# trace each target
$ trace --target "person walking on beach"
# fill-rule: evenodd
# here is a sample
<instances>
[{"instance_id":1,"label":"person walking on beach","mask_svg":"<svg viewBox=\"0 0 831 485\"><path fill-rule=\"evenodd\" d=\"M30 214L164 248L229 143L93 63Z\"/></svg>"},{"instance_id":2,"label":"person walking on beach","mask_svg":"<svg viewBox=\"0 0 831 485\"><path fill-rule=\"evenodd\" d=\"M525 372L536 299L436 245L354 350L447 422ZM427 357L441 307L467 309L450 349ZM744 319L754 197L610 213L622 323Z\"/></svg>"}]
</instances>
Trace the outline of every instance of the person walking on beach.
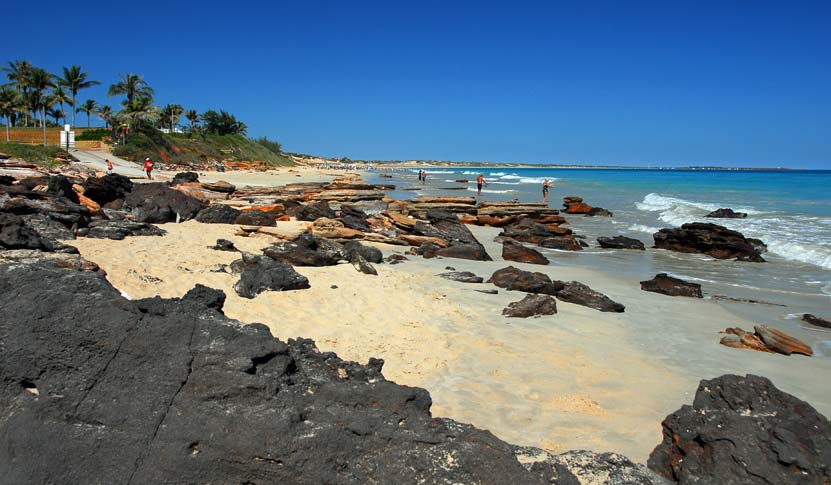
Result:
<instances>
[{"instance_id":1,"label":"person walking on beach","mask_svg":"<svg viewBox=\"0 0 831 485\"><path fill-rule=\"evenodd\" d=\"M481 196L481 193L483 185L487 185L487 184L484 180L483 174L479 174L476 180L477 186L477 196Z\"/></svg>"},{"instance_id":2,"label":"person walking on beach","mask_svg":"<svg viewBox=\"0 0 831 485\"><path fill-rule=\"evenodd\" d=\"M426 184L426 180L427 174L426 170L424 171L422 171L422 177L421 181L422 185Z\"/></svg>"},{"instance_id":3,"label":"person walking on beach","mask_svg":"<svg viewBox=\"0 0 831 485\"><path fill-rule=\"evenodd\" d=\"M423 171L421 170L419 170L418 173L418 177L419 185L422 181L423 175Z\"/></svg>"},{"instance_id":4,"label":"person walking on beach","mask_svg":"<svg viewBox=\"0 0 831 485\"><path fill-rule=\"evenodd\" d=\"M549 189L551 186L548 179L544 179L542 190L544 203L547 203Z\"/></svg>"},{"instance_id":5,"label":"person walking on beach","mask_svg":"<svg viewBox=\"0 0 831 485\"><path fill-rule=\"evenodd\" d=\"M105 160L106 164L106 174L109 175L114 173L114 168L112 162L108 159Z\"/></svg>"},{"instance_id":6,"label":"person walking on beach","mask_svg":"<svg viewBox=\"0 0 831 485\"><path fill-rule=\"evenodd\" d=\"M151 174L154 164L152 160L148 157L146 157L144 163L144 169L147 175L148 179L152 180L152 174Z\"/></svg>"}]
</instances>

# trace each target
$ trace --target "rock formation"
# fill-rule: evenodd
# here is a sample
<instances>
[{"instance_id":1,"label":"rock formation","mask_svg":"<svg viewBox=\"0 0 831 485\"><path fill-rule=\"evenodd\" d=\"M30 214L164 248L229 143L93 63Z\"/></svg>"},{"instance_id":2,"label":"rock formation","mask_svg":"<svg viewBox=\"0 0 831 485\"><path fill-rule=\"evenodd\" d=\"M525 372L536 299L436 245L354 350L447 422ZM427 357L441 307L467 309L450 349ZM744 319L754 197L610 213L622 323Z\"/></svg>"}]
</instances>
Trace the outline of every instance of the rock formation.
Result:
<instances>
[{"instance_id":1,"label":"rock formation","mask_svg":"<svg viewBox=\"0 0 831 485\"><path fill-rule=\"evenodd\" d=\"M135 221L153 223L180 222L195 218L199 212L208 205L204 202L173 189L162 183L136 184L124 200L124 205L131 210Z\"/></svg>"},{"instance_id":2,"label":"rock formation","mask_svg":"<svg viewBox=\"0 0 831 485\"><path fill-rule=\"evenodd\" d=\"M530 293L545 294L555 296L564 288L564 283L559 281L552 281L546 274L538 272L529 272L511 266L495 271L487 281L498 287L516 291L521 291Z\"/></svg>"},{"instance_id":3,"label":"rock formation","mask_svg":"<svg viewBox=\"0 0 831 485\"><path fill-rule=\"evenodd\" d=\"M597 240L600 247L610 249L626 249L645 250L644 243L640 240L623 236L616 236L612 237L599 237Z\"/></svg>"},{"instance_id":4,"label":"rock formation","mask_svg":"<svg viewBox=\"0 0 831 485\"><path fill-rule=\"evenodd\" d=\"M758 325L754 327L755 333L751 333L739 328L728 328L724 331L727 335L721 339L720 344L730 347L742 349L747 349L773 353L774 352L789 355L796 353L811 356L813 352L812 348L803 342L791 336L780 330L763 325Z\"/></svg>"},{"instance_id":5,"label":"rock formation","mask_svg":"<svg viewBox=\"0 0 831 485\"><path fill-rule=\"evenodd\" d=\"M757 247L740 233L715 224L707 223L687 223L678 228L665 228L654 234L655 247L685 253L703 253L717 259L735 259L739 261L764 262Z\"/></svg>"},{"instance_id":6,"label":"rock formation","mask_svg":"<svg viewBox=\"0 0 831 485\"><path fill-rule=\"evenodd\" d=\"M831 329L831 321L818 317L812 314L803 314L802 319L803 321L815 326L825 328Z\"/></svg>"},{"instance_id":7,"label":"rock formation","mask_svg":"<svg viewBox=\"0 0 831 485\"><path fill-rule=\"evenodd\" d=\"M615 302L606 296L592 289L586 285L575 281L564 283L564 288L556 293L557 298L563 301L589 307L604 312L613 312L620 313L624 312L625 308L622 304Z\"/></svg>"},{"instance_id":8,"label":"rock formation","mask_svg":"<svg viewBox=\"0 0 831 485\"><path fill-rule=\"evenodd\" d=\"M466 283L483 283L483 278L474 274L474 273L465 271L461 272L457 272L453 272L441 273L437 275L437 276L454 281Z\"/></svg>"},{"instance_id":9,"label":"rock formation","mask_svg":"<svg viewBox=\"0 0 831 485\"><path fill-rule=\"evenodd\" d=\"M549 265L549 260L537 250L527 247L520 243L510 239L503 240L502 258L507 261L512 261L532 264Z\"/></svg>"},{"instance_id":10,"label":"rock formation","mask_svg":"<svg viewBox=\"0 0 831 485\"><path fill-rule=\"evenodd\" d=\"M689 297L702 298L701 285L689 282L670 276L665 273L658 273L652 280L640 281L641 290L652 292L659 293L671 296L684 296Z\"/></svg>"},{"instance_id":11,"label":"rock formation","mask_svg":"<svg viewBox=\"0 0 831 485\"><path fill-rule=\"evenodd\" d=\"M503 316L518 318L527 318L532 316L551 315L557 313L556 300L552 297L547 295L533 294L529 294L519 301L510 303L502 312Z\"/></svg>"},{"instance_id":12,"label":"rock formation","mask_svg":"<svg viewBox=\"0 0 831 485\"><path fill-rule=\"evenodd\" d=\"M729 208L721 208L707 214L705 217L710 218L747 218L747 213L740 212L736 212Z\"/></svg>"},{"instance_id":13,"label":"rock formation","mask_svg":"<svg viewBox=\"0 0 831 485\"><path fill-rule=\"evenodd\" d=\"M242 297L251 299L260 293L267 290L274 291L284 291L311 288L308 279L294 270L292 266L287 263L270 258L249 253L242 253L242 258L230 264L233 272L240 275L240 279L234 286L235 291Z\"/></svg>"}]
</instances>

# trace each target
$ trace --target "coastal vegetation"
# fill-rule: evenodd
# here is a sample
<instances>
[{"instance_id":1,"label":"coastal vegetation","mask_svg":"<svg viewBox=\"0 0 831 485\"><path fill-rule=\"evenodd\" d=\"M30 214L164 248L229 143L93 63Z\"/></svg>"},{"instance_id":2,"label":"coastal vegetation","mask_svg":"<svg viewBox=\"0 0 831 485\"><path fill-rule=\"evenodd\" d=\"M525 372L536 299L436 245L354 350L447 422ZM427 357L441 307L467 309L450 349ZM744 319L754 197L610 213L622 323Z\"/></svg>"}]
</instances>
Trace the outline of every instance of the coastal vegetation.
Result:
<instances>
[{"instance_id":1,"label":"coastal vegetation","mask_svg":"<svg viewBox=\"0 0 831 485\"><path fill-rule=\"evenodd\" d=\"M155 99L156 92L139 73L122 73L107 89L107 98L122 97L117 108L91 98L79 99L84 90L102 84L77 65L63 67L60 74L53 74L25 60L8 61L1 69L7 83L0 85L0 117L5 123L5 142L11 142L10 129L38 129L43 131L43 153L50 151L47 146L47 128L60 127L67 123L76 128L76 113L86 114L86 127L90 129L94 116L104 123L104 129L77 131L76 140L100 140L114 145L113 153L133 161L140 161L149 156L164 163L206 164L223 160L256 161L274 165L293 165L292 159L282 152L280 143L266 138L252 139L247 137L248 126L232 114L222 109L210 109L201 113L195 109L187 109L177 102L160 106ZM38 151L23 149L9 150L5 152L21 154L19 158L34 162Z\"/></svg>"},{"instance_id":2,"label":"coastal vegetation","mask_svg":"<svg viewBox=\"0 0 831 485\"><path fill-rule=\"evenodd\" d=\"M48 167L52 167L58 164L58 160L63 160L72 159L72 157L59 147L23 144L11 142L6 142L0 141L0 153L11 158L22 160L41 166Z\"/></svg>"}]
</instances>

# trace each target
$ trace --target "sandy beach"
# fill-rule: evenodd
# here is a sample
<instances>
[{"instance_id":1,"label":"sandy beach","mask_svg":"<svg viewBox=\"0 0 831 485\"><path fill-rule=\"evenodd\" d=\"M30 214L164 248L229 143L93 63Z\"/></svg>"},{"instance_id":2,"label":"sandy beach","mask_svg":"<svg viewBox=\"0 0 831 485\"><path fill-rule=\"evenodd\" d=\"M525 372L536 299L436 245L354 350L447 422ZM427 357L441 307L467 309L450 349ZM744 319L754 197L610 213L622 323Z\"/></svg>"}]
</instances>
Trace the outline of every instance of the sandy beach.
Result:
<instances>
[{"instance_id":1,"label":"sandy beach","mask_svg":"<svg viewBox=\"0 0 831 485\"><path fill-rule=\"evenodd\" d=\"M738 317L712 301L671 297L641 291L637 282L601 274L552 257L550 266L510 263L527 270L542 271L556 279L580 281L626 305L625 314L607 313L559 301L557 315L527 319L507 319L500 312L508 303L520 300L525 294L500 289L497 295L482 294L474 289L494 289L494 285L458 283L435 276L449 266L487 278L496 270L509 265L500 259L501 245L493 241L498 228L470 227L495 260L486 262L447 258L425 259L414 255L400 265L377 264L378 276L363 275L349 264L318 268L297 267L312 285L308 290L262 293L252 300L241 298L232 290L237 277L217 269L237 259L240 254L209 249L219 237L231 240L240 250L257 253L278 239L264 235L234 236L238 226L190 222L163 225L166 237L130 237L122 241L81 238L72 242L84 257L101 265L111 283L131 298L181 296L197 283L224 290L227 296L225 314L246 323L262 322L279 338L312 337L322 351L334 351L342 358L364 363L371 357L385 359L384 376L401 384L423 387L432 393L434 415L471 423L513 443L538 446L555 452L573 449L620 452L642 463L661 437L660 423L666 415L691 401L698 380L728 373L765 375L781 388L811 403L822 413L831 414L831 398L823 388L821 376L831 371L831 360L793 357L730 349L719 345L719 331L729 326L752 328L754 323ZM206 173L205 180L223 179L236 184L269 185L328 176L312 168L294 172L284 169L274 173ZM279 222L276 229L290 233L304 229L303 223ZM387 256L407 248L377 244Z\"/></svg>"}]
</instances>

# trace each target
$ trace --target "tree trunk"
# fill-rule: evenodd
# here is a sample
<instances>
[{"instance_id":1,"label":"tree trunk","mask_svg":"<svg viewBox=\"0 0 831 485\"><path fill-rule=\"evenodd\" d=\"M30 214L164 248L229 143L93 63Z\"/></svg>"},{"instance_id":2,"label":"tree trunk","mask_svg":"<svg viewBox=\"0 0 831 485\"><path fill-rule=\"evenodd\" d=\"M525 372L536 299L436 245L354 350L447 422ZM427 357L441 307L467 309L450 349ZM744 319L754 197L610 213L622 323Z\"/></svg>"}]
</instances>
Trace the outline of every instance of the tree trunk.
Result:
<instances>
[{"instance_id":1,"label":"tree trunk","mask_svg":"<svg viewBox=\"0 0 831 485\"><path fill-rule=\"evenodd\" d=\"M9 126L10 118L8 115L6 118L6 142L9 142L10 140Z\"/></svg>"},{"instance_id":2,"label":"tree trunk","mask_svg":"<svg viewBox=\"0 0 831 485\"><path fill-rule=\"evenodd\" d=\"M90 126L90 114L91 114L88 110L87 112L88 122L87 127L89 130Z\"/></svg>"},{"instance_id":3,"label":"tree trunk","mask_svg":"<svg viewBox=\"0 0 831 485\"><path fill-rule=\"evenodd\" d=\"M73 91L72 100L72 123L71 128L75 128L76 100L76 93L77 92Z\"/></svg>"},{"instance_id":4,"label":"tree trunk","mask_svg":"<svg viewBox=\"0 0 831 485\"><path fill-rule=\"evenodd\" d=\"M45 121L46 113L45 105L42 109L42 117L43 139L43 144L45 148L47 145L46 125Z\"/></svg>"}]
</instances>

